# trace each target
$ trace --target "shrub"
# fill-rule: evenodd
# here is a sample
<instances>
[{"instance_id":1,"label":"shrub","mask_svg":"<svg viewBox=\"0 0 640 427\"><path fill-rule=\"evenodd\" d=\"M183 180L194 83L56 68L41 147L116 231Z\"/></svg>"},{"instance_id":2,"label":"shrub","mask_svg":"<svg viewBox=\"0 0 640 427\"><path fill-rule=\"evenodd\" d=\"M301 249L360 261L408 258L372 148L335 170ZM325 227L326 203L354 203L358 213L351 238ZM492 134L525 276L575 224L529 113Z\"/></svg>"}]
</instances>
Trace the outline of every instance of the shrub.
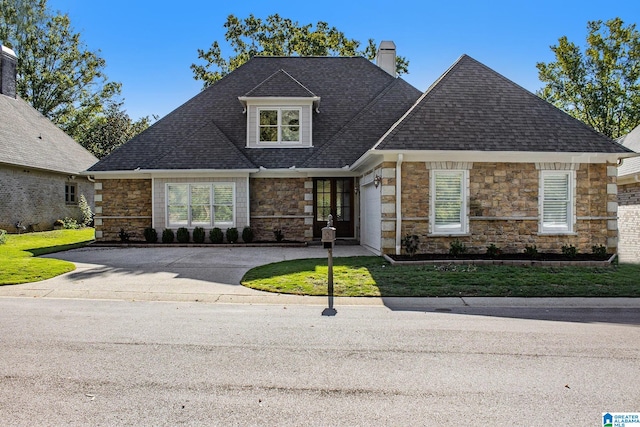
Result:
<instances>
[{"instance_id":1,"label":"shrub","mask_svg":"<svg viewBox=\"0 0 640 427\"><path fill-rule=\"evenodd\" d=\"M453 257L457 257L465 253L466 253L467 249L465 245L457 239L450 243L449 254L453 256Z\"/></svg>"},{"instance_id":2,"label":"shrub","mask_svg":"<svg viewBox=\"0 0 640 427\"><path fill-rule=\"evenodd\" d=\"M486 254L489 258L493 259L497 257L501 254L501 249L494 244L492 243L487 247Z\"/></svg>"},{"instance_id":3,"label":"shrub","mask_svg":"<svg viewBox=\"0 0 640 427\"><path fill-rule=\"evenodd\" d=\"M94 215L84 195L82 193L79 198L78 205L82 214L82 223L81 221L82 226L87 227L92 226L94 221L93 216Z\"/></svg>"},{"instance_id":4,"label":"shrub","mask_svg":"<svg viewBox=\"0 0 640 427\"><path fill-rule=\"evenodd\" d=\"M188 229L184 227L181 227L177 229L177 235L176 233L177 241L180 243L188 243L190 239L190 235Z\"/></svg>"},{"instance_id":5,"label":"shrub","mask_svg":"<svg viewBox=\"0 0 640 427\"><path fill-rule=\"evenodd\" d=\"M536 245L530 246L526 245L524 249L524 253L528 258L532 259L536 259L540 256L539 255Z\"/></svg>"},{"instance_id":6,"label":"shrub","mask_svg":"<svg viewBox=\"0 0 640 427\"><path fill-rule=\"evenodd\" d=\"M561 249L563 255L570 259L572 259L576 257L578 252L576 247L572 245L563 245Z\"/></svg>"},{"instance_id":7,"label":"shrub","mask_svg":"<svg viewBox=\"0 0 640 427\"><path fill-rule=\"evenodd\" d=\"M121 242L126 243L124 242L129 242L130 238L130 237L129 233L124 230L124 228L121 228L119 234L118 233Z\"/></svg>"},{"instance_id":8,"label":"shrub","mask_svg":"<svg viewBox=\"0 0 640 427\"><path fill-rule=\"evenodd\" d=\"M239 235L237 228L233 227L226 229L226 237L228 242L231 243L235 243L238 241Z\"/></svg>"},{"instance_id":9,"label":"shrub","mask_svg":"<svg viewBox=\"0 0 640 427\"><path fill-rule=\"evenodd\" d=\"M145 228L143 233L144 235L145 241L149 243L156 243L158 238L158 236L157 232L154 228L150 227L146 227L148 228Z\"/></svg>"},{"instance_id":10,"label":"shrub","mask_svg":"<svg viewBox=\"0 0 640 427\"><path fill-rule=\"evenodd\" d=\"M249 243L253 242L254 238L254 233L252 228L248 226L244 228L242 232L242 238L243 242L248 243Z\"/></svg>"},{"instance_id":11,"label":"shrub","mask_svg":"<svg viewBox=\"0 0 640 427\"><path fill-rule=\"evenodd\" d=\"M66 229L78 229L80 226L78 224L76 219L68 217L66 217L62 220L63 224L63 228Z\"/></svg>"},{"instance_id":12,"label":"shrub","mask_svg":"<svg viewBox=\"0 0 640 427\"><path fill-rule=\"evenodd\" d=\"M275 239L277 242L281 242L284 238L284 235L281 229L275 229L273 230Z\"/></svg>"},{"instance_id":13,"label":"shrub","mask_svg":"<svg viewBox=\"0 0 640 427\"><path fill-rule=\"evenodd\" d=\"M603 258L607 256L607 250L606 246L602 245L595 245L593 246L592 247L592 253L597 256L599 257L603 257Z\"/></svg>"},{"instance_id":14,"label":"shrub","mask_svg":"<svg viewBox=\"0 0 640 427\"><path fill-rule=\"evenodd\" d=\"M407 254L411 257L413 257L417 251L419 246L419 236L417 235L406 235L403 240L402 242L405 250Z\"/></svg>"},{"instance_id":15,"label":"shrub","mask_svg":"<svg viewBox=\"0 0 640 427\"><path fill-rule=\"evenodd\" d=\"M174 239L174 232L170 229L164 229L162 235L162 243L173 243Z\"/></svg>"},{"instance_id":16,"label":"shrub","mask_svg":"<svg viewBox=\"0 0 640 427\"><path fill-rule=\"evenodd\" d=\"M209 238L211 242L215 244L219 244L223 243L224 235L220 228L216 227L212 228L209 233Z\"/></svg>"},{"instance_id":17,"label":"shrub","mask_svg":"<svg viewBox=\"0 0 640 427\"><path fill-rule=\"evenodd\" d=\"M199 244L204 243L205 237L205 232L204 228L200 227L195 227L193 231L193 233L192 237L194 242Z\"/></svg>"},{"instance_id":18,"label":"shrub","mask_svg":"<svg viewBox=\"0 0 640 427\"><path fill-rule=\"evenodd\" d=\"M53 223L54 227L59 227L63 228L64 226L64 221L60 219L58 219Z\"/></svg>"},{"instance_id":19,"label":"shrub","mask_svg":"<svg viewBox=\"0 0 640 427\"><path fill-rule=\"evenodd\" d=\"M5 244L7 240L7 231L3 229L0 229L0 244Z\"/></svg>"}]
</instances>

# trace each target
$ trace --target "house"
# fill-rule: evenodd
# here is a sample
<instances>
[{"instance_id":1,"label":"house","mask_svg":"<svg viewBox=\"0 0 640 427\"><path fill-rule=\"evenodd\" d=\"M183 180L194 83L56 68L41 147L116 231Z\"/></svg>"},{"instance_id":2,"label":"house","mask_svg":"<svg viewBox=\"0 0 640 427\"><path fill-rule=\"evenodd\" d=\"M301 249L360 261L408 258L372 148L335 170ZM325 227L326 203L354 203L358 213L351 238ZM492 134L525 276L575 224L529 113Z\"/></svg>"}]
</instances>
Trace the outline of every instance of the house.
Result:
<instances>
[{"instance_id":1,"label":"house","mask_svg":"<svg viewBox=\"0 0 640 427\"><path fill-rule=\"evenodd\" d=\"M619 256L621 261L626 262L640 262L640 158L634 158L624 159L618 169L618 181L619 227L620 231L619 242ZM640 152L640 125L628 134L621 138L619 142L633 151Z\"/></svg>"},{"instance_id":2,"label":"house","mask_svg":"<svg viewBox=\"0 0 640 427\"><path fill-rule=\"evenodd\" d=\"M584 252L599 244L615 252L617 243L616 163L634 153L605 137L465 54L423 94L395 74L395 44L382 42L376 64L360 57L255 57L98 162L87 171L96 179L96 238L115 241L121 227L140 240L144 227L154 227L159 233L166 228L252 227L258 239L273 240L273 229L281 229L286 239L310 241L318 238L331 213L339 238L354 239L376 253L401 254L403 237L411 233L420 236L420 252L447 252L451 242L459 240L472 252L484 252L491 243L510 253L535 245L541 251L560 251L563 245L573 245Z\"/></svg>"},{"instance_id":3,"label":"house","mask_svg":"<svg viewBox=\"0 0 640 427\"><path fill-rule=\"evenodd\" d=\"M78 219L82 218L78 203L80 195L84 195L90 205L93 205L93 183L80 174L98 160L86 150L16 94L16 73L17 59L15 53L8 47L2 45L0 56L0 228L10 232L18 232L24 230L44 231L52 229L55 221L67 217Z\"/></svg>"}]
</instances>

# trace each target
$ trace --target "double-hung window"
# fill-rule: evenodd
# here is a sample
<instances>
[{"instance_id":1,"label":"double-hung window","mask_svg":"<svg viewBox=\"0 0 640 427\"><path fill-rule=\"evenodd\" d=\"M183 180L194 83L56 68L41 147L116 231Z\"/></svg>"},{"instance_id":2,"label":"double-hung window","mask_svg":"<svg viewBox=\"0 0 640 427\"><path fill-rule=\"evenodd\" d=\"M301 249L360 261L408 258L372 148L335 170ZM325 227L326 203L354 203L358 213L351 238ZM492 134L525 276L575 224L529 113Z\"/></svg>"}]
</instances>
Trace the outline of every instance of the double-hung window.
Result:
<instances>
[{"instance_id":1,"label":"double-hung window","mask_svg":"<svg viewBox=\"0 0 640 427\"><path fill-rule=\"evenodd\" d=\"M540 231L543 233L569 233L573 231L573 195L574 171L541 171L540 199L541 221Z\"/></svg>"},{"instance_id":2,"label":"double-hung window","mask_svg":"<svg viewBox=\"0 0 640 427\"><path fill-rule=\"evenodd\" d=\"M221 226L232 227L235 222L235 214L234 183L203 183L179 184L167 184L166 189L167 211L167 226L189 227L204 226Z\"/></svg>"},{"instance_id":3,"label":"double-hung window","mask_svg":"<svg viewBox=\"0 0 640 427\"><path fill-rule=\"evenodd\" d=\"M301 142L300 131L300 122L301 108L258 108L259 121L258 132L258 143L279 143L288 144Z\"/></svg>"},{"instance_id":4,"label":"double-hung window","mask_svg":"<svg viewBox=\"0 0 640 427\"><path fill-rule=\"evenodd\" d=\"M68 205L73 205L77 204L77 184L75 183L66 183L65 186L65 203Z\"/></svg>"},{"instance_id":5,"label":"double-hung window","mask_svg":"<svg viewBox=\"0 0 640 427\"><path fill-rule=\"evenodd\" d=\"M430 218L432 234L463 234L468 232L467 198L468 190L468 170L431 170L431 184L430 188L431 200Z\"/></svg>"}]
</instances>

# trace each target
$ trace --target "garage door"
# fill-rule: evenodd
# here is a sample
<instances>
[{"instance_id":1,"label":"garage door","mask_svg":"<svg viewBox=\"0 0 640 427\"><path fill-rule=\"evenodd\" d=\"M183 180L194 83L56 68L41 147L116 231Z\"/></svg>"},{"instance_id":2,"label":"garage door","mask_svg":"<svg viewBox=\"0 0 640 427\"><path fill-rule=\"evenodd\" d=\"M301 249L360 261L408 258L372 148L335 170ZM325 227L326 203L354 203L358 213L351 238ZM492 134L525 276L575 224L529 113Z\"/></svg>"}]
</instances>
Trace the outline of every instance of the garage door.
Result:
<instances>
[{"instance_id":1,"label":"garage door","mask_svg":"<svg viewBox=\"0 0 640 427\"><path fill-rule=\"evenodd\" d=\"M361 187L361 244L379 254L381 247L381 203L380 188L376 188L372 182Z\"/></svg>"}]
</instances>

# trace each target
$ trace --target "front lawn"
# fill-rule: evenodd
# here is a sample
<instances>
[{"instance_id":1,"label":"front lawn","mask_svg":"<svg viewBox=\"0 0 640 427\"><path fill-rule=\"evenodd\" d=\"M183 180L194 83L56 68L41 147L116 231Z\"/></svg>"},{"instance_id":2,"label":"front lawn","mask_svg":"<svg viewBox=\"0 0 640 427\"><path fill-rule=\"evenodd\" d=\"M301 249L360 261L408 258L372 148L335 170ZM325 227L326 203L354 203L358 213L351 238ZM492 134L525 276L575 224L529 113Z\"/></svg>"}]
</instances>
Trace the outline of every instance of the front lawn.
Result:
<instances>
[{"instance_id":1,"label":"front lawn","mask_svg":"<svg viewBox=\"0 0 640 427\"><path fill-rule=\"evenodd\" d=\"M485 266L463 265L414 265L392 266L383 257L365 257L334 258L334 296L379 296L450 297L454 296L515 297L640 297L640 265L628 264L606 267L544 267L489 265ZM327 258L284 261L257 267L247 272L241 282L244 286L269 292L311 295L327 295Z\"/></svg>"},{"instance_id":2,"label":"front lawn","mask_svg":"<svg viewBox=\"0 0 640 427\"><path fill-rule=\"evenodd\" d=\"M27 283L48 279L75 269L74 264L66 261L44 258L36 258L35 256L81 247L94 240L94 228L85 228L77 230L58 230L54 231L7 235L7 240L5 244L0 244L0 285Z\"/></svg>"}]
</instances>

